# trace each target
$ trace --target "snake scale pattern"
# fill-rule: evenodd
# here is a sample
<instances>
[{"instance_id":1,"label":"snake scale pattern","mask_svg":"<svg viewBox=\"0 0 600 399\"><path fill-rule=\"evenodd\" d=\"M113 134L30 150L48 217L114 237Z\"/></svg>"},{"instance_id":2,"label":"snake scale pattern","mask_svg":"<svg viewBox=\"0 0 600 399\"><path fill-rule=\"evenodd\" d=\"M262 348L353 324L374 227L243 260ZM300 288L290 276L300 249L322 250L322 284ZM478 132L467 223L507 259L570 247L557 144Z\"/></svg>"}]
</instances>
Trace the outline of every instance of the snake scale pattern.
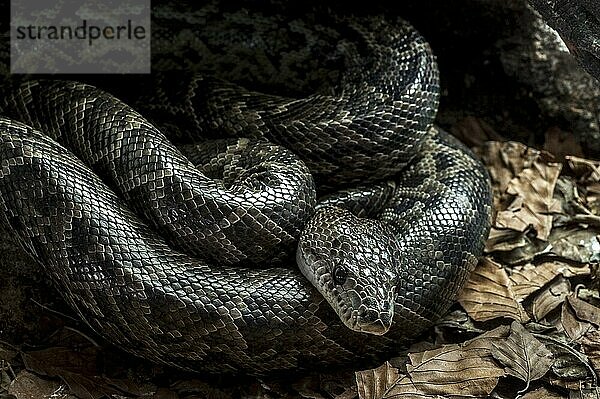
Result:
<instances>
[{"instance_id":1,"label":"snake scale pattern","mask_svg":"<svg viewBox=\"0 0 600 399\"><path fill-rule=\"evenodd\" d=\"M90 327L118 347L150 360L188 370L258 374L289 370L371 365L398 350L447 311L480 256L489 228L491 196L486 170L462 144L433 125L439 97L439 78L434 56L424 39L406 22L377 16L352 17L323 12L286 13L283 5L248 2L257 8L238 8L211 2L198 8L165 5L153 10L153 67L161 72L143 84L97 88L89 84L60 80L7 81L0 97L0 205L5 223L53 279L65 299Z\"/></svg>"}]
</instances>

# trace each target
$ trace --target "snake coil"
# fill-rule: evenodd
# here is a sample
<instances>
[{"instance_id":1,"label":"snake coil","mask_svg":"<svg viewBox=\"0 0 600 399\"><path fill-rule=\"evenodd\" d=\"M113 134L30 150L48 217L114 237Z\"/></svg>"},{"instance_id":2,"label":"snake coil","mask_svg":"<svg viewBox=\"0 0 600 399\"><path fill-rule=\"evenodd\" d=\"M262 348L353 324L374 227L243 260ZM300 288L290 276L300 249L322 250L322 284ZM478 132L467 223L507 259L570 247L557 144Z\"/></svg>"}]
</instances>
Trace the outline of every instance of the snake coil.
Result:
<instances>
[{"instance_id":1,"label":"snake coil","mask_svg":"<svg viewBox=\"0 0 600 399\"><path fill-rule=\"evenodd\" d=\"M26 251L44 266L68 302L93 330L135 355L180 368L216 372L239 371L256 374L290 369L356 365L377 361L423 330L448 309L475 265L488 232L491 197L486 171L466 147L433 125L439 88L437 67L429 46L407 22L308 13L300 19L268 10L233 9L212 2L196 10L156 9L155 53L165 57L155 64L168 71L182 48L198 50L202 57L187 56L183 68L192 71L200 64L209 66L188 78L166 74L136 106L140 113L106 92L84 83L46 80L7 84L0 102L0 208L9 227L20 239ZM287 94L282 96L253 91L227 81L242 77L243 83L265 82ZM251 52L261 66L250 71L227 58L245 58ZM362 308L358 313L335 307L338 301ZM176 147L169 139L196 143ZM317 202L315 182L320 193L329 192ZM298 239L298 265L292 260ZM167 46L161 38L167 31L171 40ZM342 67L336 76L327 67ZM266 62L278 71L268 72Z\"/></svg>"}]
</instances>

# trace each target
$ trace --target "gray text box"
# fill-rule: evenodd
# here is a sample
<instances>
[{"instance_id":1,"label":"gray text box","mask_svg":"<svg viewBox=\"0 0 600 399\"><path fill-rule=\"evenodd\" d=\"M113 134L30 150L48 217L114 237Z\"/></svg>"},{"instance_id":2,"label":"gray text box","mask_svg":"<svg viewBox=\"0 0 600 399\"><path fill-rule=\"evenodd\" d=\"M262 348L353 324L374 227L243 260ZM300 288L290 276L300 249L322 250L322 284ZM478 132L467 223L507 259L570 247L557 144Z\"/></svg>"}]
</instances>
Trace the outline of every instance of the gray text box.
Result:
<instances>
[{"instance_id":1,"label":"gray text box","mask_svg":"<svg viewBox=\"0 0 600 399\"><path fill-rule=\"evenodd\" d=\"M11 0L11 73L66 73L70 74L87 73L150 73L151 36L150 27L150 0L78 0L54 0L50 1L28 0Z\"/></svg>"}]
</instances>

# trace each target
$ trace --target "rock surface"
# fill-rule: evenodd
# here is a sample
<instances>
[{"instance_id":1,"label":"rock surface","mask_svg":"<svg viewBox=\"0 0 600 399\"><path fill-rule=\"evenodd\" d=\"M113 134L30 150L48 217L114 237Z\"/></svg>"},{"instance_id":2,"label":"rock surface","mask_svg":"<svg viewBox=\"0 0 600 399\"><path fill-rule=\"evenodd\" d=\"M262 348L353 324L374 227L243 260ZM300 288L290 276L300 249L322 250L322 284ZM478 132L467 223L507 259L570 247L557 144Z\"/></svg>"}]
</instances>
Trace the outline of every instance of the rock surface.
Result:
<instances>
[{"instance_id":1,"label":"rock surface","mask_svg":"<svg viewBox=\"0 0 600 399\"><path fill-rule=\"evenodd\" d=\"M546 22L553 28L558 31L573 54L590 74L600 81L600 2L593 0L529 0L530 4L541 14Z\"/></svg>"}]
</instances>

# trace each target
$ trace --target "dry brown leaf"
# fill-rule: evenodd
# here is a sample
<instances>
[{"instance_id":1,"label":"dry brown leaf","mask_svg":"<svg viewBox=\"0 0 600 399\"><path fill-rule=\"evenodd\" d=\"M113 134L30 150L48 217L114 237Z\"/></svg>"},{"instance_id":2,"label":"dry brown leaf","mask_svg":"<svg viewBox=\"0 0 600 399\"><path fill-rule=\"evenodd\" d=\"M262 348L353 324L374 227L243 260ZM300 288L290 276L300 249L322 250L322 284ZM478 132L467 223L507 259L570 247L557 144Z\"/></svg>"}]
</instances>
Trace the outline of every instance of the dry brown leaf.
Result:
<instances>
[{"instance_id":1,"label":"dry brown leaf","mask_svg":"<svg viewBox=\"0 0 600 399\"><path fill-rule=\"evenodd\" d=\"M553 214L562 212L560 201L553 198L554 188L563 165L556 163L544 162L540 160L535 160L530 168L526 168L508 182L506 192L515 197L508 207L498 212L496 216L495 226L501 228L507 228L522 232L532 226L536 229L538 239L547 240L552 226Z\"/></svg>"},{"instance_id":2,"label":"dry brown leaf","mask_svg":"<svg viewBox=\"0 0 600 399\"><path fill-rule=\"evenodd\" d=\"M549 370L552 364L551 353L545 346L530 333L518 322L511 323L511 329L509 337L505 340L499 340L493 343L493 347L491 352L493 357L506 366L505 372L526 382L526 387L520 392L524 392L528 389L530 382L540 378Z\"/></svg>"},{"instance_id":3,"label":"dry brown leaf","mask_svg":"<svg viewBox=\"0 0 600 399\"><path fill-rule=\"evenodd\" d=\"M496 364L491 355L491 348L495 342L505 337L508 331L505 325L462 344L445 345L440 348L422 352L409 354L410 362L407 366L408 376L404 377L389 390L386 398L402 398L417 394L439 395L445 398L452 395L471 396L481 396L489 394L497 384L499 377L504 376L504 371Z\"/></svg>"},{"instance_id":4,"label":"dry brown leaf","mask_svg":"<svg viewBox=\"0 0 600 399\"><path fill-rule=\"evenodd\" d=\"M536 160L531 167L525 169L511 180L507 188L507 192L512 195L521 196L525 198L528 205L534 212L543 213L561 213L560 203L553 198L554 189L562 168L562 163L544 162Z\"/></svg>"},{"instance_id":5,"label":"dry brown leaf","mask_svg":"<svg viewBox=\"0 0 600 399\"><path fill-rule=\"evenodd\" d=\"M537 335L536 338L543 342L548 349L553 353L552 375L547 375L547 380L550 380L553 385L568 387L570 381L574 381L583 380L595 374L593 369L589 363L587 357L577 349L572 347L572 343L564 339L560 335L555 337L550 335Z\"/></svg>"},{"instance_id":6,"label":"dry brown leaf","mask_svg":"<svg viewBox=\"0 0 600 399\"><path fill-rule=\"evenodd\" d=\"M504 202L507 197L506 190L510 181L524 169L530 167L534 160L540 156L540 152L517 142L502 142L495 141L491 142L486 142L483 146L478 148L478 154L487 168L491 176L494 202L494 209L501 209L500 205Z\"/></svg>"},{"instance_id":7,"label":"dry brown leaf","mask_svg":"<svg viewBox=\"0 0 600 399\"><path fill-rule=\"evenodd\" d=\"M548 238L552 225L552 215L538 213L533 210L523 197L516 197L506 210L500 211L496 214L495 227L511 229L519 232L523 232L531 228L535 228L536 236L544 241Z\"/></svg>"},{"instance_id":8,"label":"dry brown leaf","mask_svg":"<svg viewBox=\"0 0 600 399\"><path fill-rule=\"evenodd\" d=\"M358 389L358 395L360 399L377 399L382 398L386 392L401 376L398 369L393 367L387 362L375 369L360 371L356 372L355 376Z\"/></svg>"},{"instance_id":9,"label":"dry brown leaf","mask_svg":"<svg viewBox=\"0 0 600 399\"><path fill-rule=\"evenodd\" d=\"M503 244L501 240L504 239L497 235L494 239L495 241L490 240L486 241L485 253L495 252L493 257L499 262L506 266L516 267L528 263L534 262L537 255L544 254L551 248L547 242L544 242L534 237L530 237L530 233L535 233L533 227L524 232L517 232L512 230L506 229L501 230L492 228L492 231L501 231L506 232L511 231L517 235L512 238L508 235L503 234L506 240Z\"/></svg>"},{"instance_id":10,"label":"dry brown leaf","mask_svg":"<svg viewBox=\"0 0 600 399\"><path fill-rule=\"evenodd\" d=\"M508 326L501 326L462 344L445 345L440 348L409 354L410 363L406 365L408 375L403 375L387 363L376 369L356 373L356 379L360 398L365 399L434 398L447 398L455 396L466 397L472 396L477 397L488 395L494 388L500 376L504 375L503 369L496 364L491 354L492 343L507 338L509 330Z\"/></svg>"},{"instance_id":11,"label":"dry brown leaf","mask_svg":"<svg viewBox=\"0 0 600 399\"><path fill-rule=\"evenodd\" d=\"M522 248L530 245L530 241L524 233L509 229L499 229L492 226L485 244L485 252L489 253L497 251L502 251L504 252L511 251L517 248Z\"/></svg>"},{"instance_id":12,"label":"dry brown leaf","mask_svg":"<svg viewBox=\"0 0 600 399\"><path fill-rule=\"evenodd\" d=\"M541 291L535 298L532 303L532 310L535 320L538 321L544 318L549 313L563 303L567 295L571 294L571 285L569 281L560 275L553 283Z\"/></svg>"},{"instance_id":13,"label":"dry brown leaf","mask_svg":"<svg viewBox=\"0 0 600 399\"><path fill-rule=\"evenodd\" d=\"M554 188L562 167L560 163L548 162L552 158L550 154L529 148L521 143L507 142L487 142L480 150L481 157L488 168L492 179L494 194L494 209L498 210L494 224L495 228L501 229L506 228L521 232L527 230L530 226L534 226L538 238L545 240L549 235L552 225L552 214L561 212L561 202L553 198Z\"/></svg>"},{"instance_id":14,"label":"dry brown leaf","mask_svg":"<svg viewBox=\"0 0 600 399\"><path fill-rule=\"evenodd\" d=\"M581 384L581 381L571 380L566 380L554 377L553 378L552 376L548 378L548 382L549 382L551 386L559 387L570 390L578 390ZM580 399L582 398L577 398Z\"/></svg>"},{"instance_id":15,"label":"dry brown leaf","mask_svg":"<svg viewBox=\"0 0 600 399\"><path fill-rule=\"evenodd\" d=\"M405 398L414 395L439 395L445 397L450 395L479 396L489 394L497 384L498 379L505 374L490 357L486 358L486 351L482 350L475 345L462 347L458 345L449 345L439 349L410 356L412 365L408 365L409 375L400 379L389 389L384 398Z\"/></svg>"},{"instance_id":16,"label":"dry brown leaf","mask_svg":"<svg viewBox=\"0 0 600 399\"><path fill-rule=\"evenodd\" d=\"M587 355L588 359L597 374L600 372L600 332L597 328L600 324L600 308L592 305L578 298L574 293L567 297L567 302L563 305L563 309L561 321L565 331L571 339L581 343L582 352Z\"/></svg>"},{"instance_id":17,"label":"dry brown leaf","mask_svg":"<svg viewBox=\"0 0 600 399\"><path fill-rule=\"evenodd\" d=\"M503 267L488 258L483 258L477 267L471 275L465 286L459 295L458 300L462 307L466 310L470 317L477 321L485 321L500 317L505 317L524 322L530 319L518 301L512 287L512 283Z\"/></svg>"},{"instance_id":18,"label":"dry brown leaf","mask_svg":"<svg viewBox=\"0 0 600 399\"><path fill-rule=\"evenodd\" d=\"M594 201L599 195L600 197L600 182L594 181L596 182L592 182L587 185L588 194L588 198L585 198L589 201L589 195L593 196Z\"/></svg>"},{"instance_id":19,"label":"dry brown leaf","mask_svg":"<svg viewBox=\"0 0 600 399\"><path fill-rule=\"evenodd\" d=\"M573 309L578 319L589 322L593 324L597 327L600 326L600 308L590 304L580 299L574 294L567 296L567 300L569 304Z\"/></svg>"},{"instance_id":20,"label":"dry brown leaf","mask_svg":"<svg viewBox=\"0 0 600 399\"><path fill-rule=\"evenodd\" d=\"M564 331L567 336L573 341L578 343L582 339L585 334L593 329L593 325L586 321L579 320L576 316L573 309L569 304L565 302L562 306L561 310L561 314L560 325Z\"/></svg>"},{"instance_id":21,"label":"dry brown leaf","mask_svg":"<svg viewBox=\"0 0 600 399\"><path fill-rule=\"evenodd\" d=\"M556 261L554 262L545 262L535 266L530 264L525 265L523 268L515 270L509 277L513 284L513 290L517 300L522 300L541 288L552 280L558 275L566 277L572 277L578 275L585 275L590 274L589 267L576 267L562 262Z\"/></svg>"}]
</instances>

